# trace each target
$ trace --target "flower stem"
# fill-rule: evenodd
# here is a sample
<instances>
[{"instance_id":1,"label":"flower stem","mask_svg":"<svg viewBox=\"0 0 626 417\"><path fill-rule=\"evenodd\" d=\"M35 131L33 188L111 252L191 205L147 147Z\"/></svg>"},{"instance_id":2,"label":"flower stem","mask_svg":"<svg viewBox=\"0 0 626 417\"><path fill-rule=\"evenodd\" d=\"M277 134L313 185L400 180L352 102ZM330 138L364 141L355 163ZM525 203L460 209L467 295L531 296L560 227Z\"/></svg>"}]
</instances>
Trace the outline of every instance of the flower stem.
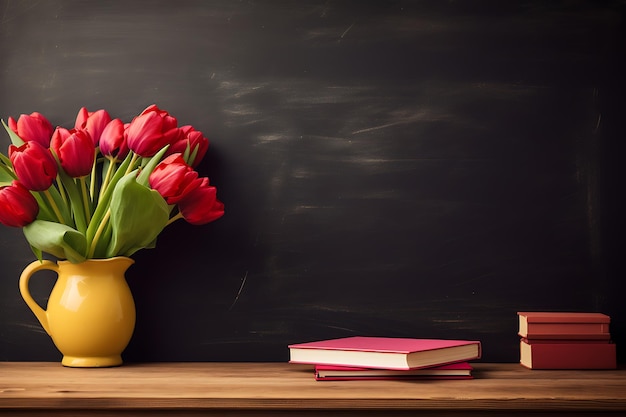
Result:
<instances>
[{"instance_id":1,"label":"flower stem","mask_svg":"<svg viewBox=\"0 0 626 417\"><path fill-rule=\"evenodd\" d=\"M56 183L57 183L60 195L63 200L63 202L67 205L68 202L66 193L65 188L63 185L63 183L59 175L57 175Z\"/></svg>"},{"instance_id":2,"label":"flower stem","mask_svg":"<svg viewBox=\"0 0 626 417\"><path fill-rule=\"evenodd\" d=\"M99 200L101 200L103 195L107 188L112 175L116 160L116 159L111 157L107 157L109 160L109 165L101 186L99 197Z\"/></svg>"},{"instance_id":3,"label":"flower stem","mask_svg":"<svg viewBox=\"0 0 626 417\"><path fill-rule=\"evenodd\" d=\"M81 177L79 180L81 185L82 196L83 206L85 214L87 225L91 221L90 198L87 188L85 177Z\"/></svg>"},{"instance_id":4,"label":"flower stem","mask_svg":"<svg viewBox=\"0 0 626 417\"><path fill-rule=\"evenodd\" d=\"M90 246L89 252L87 258L93 258L96 248L99 239L107 224L111 214L110 207L105 214L96 231L93 239Z\"/></svg>"},{"instance_id":5,"label":"flower stem","mask_svg":"<svg viewBox=\"0 0 626 417\"><path fill-rule=\"evenodd\" d=\"M170 224L179 219L182 219L183 217L182 213L180 212L179 211L176 215L169 219L167 223L166 222L166 226L170 225Z\"/></svg>"},{"instance_id":6,"label":"flower stem","mask_svg":"<svg viewBox=\"0 0 626 417\"><path fill-rule=\"evenodd\" d=\"M57 218L61 224L66 224L61 213L52 196L49 191L50 190L46 190L45 189L44 194L49 202L51 207L53 210Z\"/></svg>"},{"instance_id":7,"label":"flower stem","mask_svg":"<svg viewBox=\"0 0 626 417\"><path fill-rule=\"evenodd\" d=\"M90 195L92 199L95 195L96 172L98 150L96 147L94 161L92 168L90 186Z\"/></svg>"},{"instance_id":8,"label":"flower stem","mask_svg":"<svg viewBox=\"0 0 626 417\"><path fill-rule=\"evenodd\" d=\"M135 153L133 153L133 155L129 165L125 173L126 174L132 172L136 163L139 158L139 155Z\"/></svg>"}]
</instances>

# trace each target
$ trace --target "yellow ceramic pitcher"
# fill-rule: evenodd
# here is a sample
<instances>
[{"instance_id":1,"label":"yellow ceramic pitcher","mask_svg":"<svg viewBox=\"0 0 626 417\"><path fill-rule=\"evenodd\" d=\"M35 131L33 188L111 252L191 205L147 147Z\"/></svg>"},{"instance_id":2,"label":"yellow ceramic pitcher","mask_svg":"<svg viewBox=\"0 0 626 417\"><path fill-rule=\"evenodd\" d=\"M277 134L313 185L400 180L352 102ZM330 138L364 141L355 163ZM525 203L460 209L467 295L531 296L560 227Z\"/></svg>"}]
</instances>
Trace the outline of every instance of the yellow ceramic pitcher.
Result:
<instances>
[{"instance_id":1,"label":"yellow ceramic pitcher","mask_svg":"<svg viewBox=\"0 0 626 417\"><path fill-rule=\"evenodd\" d=\"M135 322L135 304L124 274L135 261L126 257L115 257L107 259L93 259L77 264L73 264L67 261L54 262L46 260L33 262L25 268L21 275L19 284L22 296L56 346L63 355L62 364L71 367L99 367L116 366L122 364L121 354L128 344L133 333ZM59 275L52 290L45 311L32 297L29 290L29 282L34 273L43 270L51 270Z\"/></svg>"}]
</instances>

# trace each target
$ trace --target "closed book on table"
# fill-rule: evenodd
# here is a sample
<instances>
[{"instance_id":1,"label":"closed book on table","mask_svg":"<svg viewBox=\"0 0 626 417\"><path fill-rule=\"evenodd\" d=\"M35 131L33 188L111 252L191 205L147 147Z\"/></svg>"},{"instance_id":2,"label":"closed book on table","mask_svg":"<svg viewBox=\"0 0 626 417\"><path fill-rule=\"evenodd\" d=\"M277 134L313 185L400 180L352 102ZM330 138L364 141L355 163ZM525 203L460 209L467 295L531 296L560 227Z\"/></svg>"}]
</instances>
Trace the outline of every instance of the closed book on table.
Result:
<instances>
[{"instance_id":1,"label":"closed book on table","mask_svg":"<svg viewBox=\"0 0 626 417\"><path fill-rule=\"evenodd\" d=\"M557 339L586 340L590 339L609 340L610 338L609 326L610 322L610 317L604 314L598 313L560 312L518 312L519 320L519 329L518 334L522 337L528 339Z\"/></svg>"},{"instance_id":2,"label":"closed book on table","mask_svg":"<svg viewBox=\"0 0 626 417\"><path fill-rule=\"evenodd\" d=\"M592 341L588 342L580 341L570 341L566 342L560 341L555 342L551 341L540 341L536 342L523 339L520 342L520 363L524 366L531 369L616 369L616 345L609 342L604 342Z\"/></svg>"},{"instance_id":3,"label":"closed book on table","mask_svg":"<svg viewBox=\"0 0 626 417\"><path fill-rule=\"evenodd\" d=\"M329 365L315 365L315 379L321 381L360 380L383 380L388 379L392 380L415 379L473 379L471 372L474 368L467 362L451 364L436 367L415 369L411 370L398 370L346 367Z\"/></svg>"},{"instance_id":4,"label":"closed book on table","mask_svg":"<svg viewBox=\"0 0 626 417\"><path fill-rule=\"evenodd\" d=\"M334 339L289 345L290 353L290 362L297 363L319 364L369 368L398 369L413 369L436 366L452 363L470 361L481 357L481 345L479 341L435 339L423 339L355 336L346 338Z\"/></svg>"}]
</instances>

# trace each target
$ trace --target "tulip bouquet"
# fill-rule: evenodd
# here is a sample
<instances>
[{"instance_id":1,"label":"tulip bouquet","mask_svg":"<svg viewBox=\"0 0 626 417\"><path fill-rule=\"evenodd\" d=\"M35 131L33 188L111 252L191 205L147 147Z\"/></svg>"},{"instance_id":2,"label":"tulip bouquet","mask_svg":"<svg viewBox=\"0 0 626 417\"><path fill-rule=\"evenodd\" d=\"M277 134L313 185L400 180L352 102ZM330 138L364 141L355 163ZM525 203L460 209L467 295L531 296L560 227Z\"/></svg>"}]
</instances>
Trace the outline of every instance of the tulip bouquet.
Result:
<instances>
[{"instance_id":1,"label":"tulip bouquet","mask_svg":"<svg viewBox=\"0 0 626 417\"><path fill-rule=\"evenodd\" d=\"M151 105L128 123L112 118L106 110L90 112L85 108L80 108L73 128L53 127L49 120L39 113L23 114L16 120L9 116L8 123L2 122L11 140L7 155L0 153L0 224L21 228L35 255L41 260L44 253L76 264L89 259L131 255L140 249L154 247L157 237L166 226L181 218L196 226L216 220L224 214L224 206L216 197L216 189L206 177L200 177L195 168L206 153L209 143L201 132L188 125L179 127L177 119L155 105Z\"/></svg>"}]
</instances>

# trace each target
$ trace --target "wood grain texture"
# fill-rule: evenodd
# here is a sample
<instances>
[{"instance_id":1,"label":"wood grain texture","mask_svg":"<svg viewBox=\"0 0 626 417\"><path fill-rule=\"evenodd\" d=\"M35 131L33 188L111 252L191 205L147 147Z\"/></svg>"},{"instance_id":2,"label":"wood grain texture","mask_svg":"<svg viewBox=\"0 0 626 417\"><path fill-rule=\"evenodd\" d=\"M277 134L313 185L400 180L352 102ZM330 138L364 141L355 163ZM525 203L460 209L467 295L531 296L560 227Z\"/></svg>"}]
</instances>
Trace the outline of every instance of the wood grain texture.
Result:
<instances>
[{"instance_id":1,"label":"wood grain texture","mask_svg":"<svg viewBox=\"0 0 626 417\"><path fill-rule=\"evenodd\" d=\"M367 381L319 382L314 380L311 366L282 363L172 363L128 364L118 368L88 369L65 368L56 363L8 363L0 363L0 411L40 412L46 410L86 411L189 412L246 411L259 413L313 411L328 413L346 411L372 412L381 411L448 413L459 412L534 412L626 412L626 370L596 371L532 371L515 364L475 364L475 379L462 381Z\"/></svg>"}]
</instances>

